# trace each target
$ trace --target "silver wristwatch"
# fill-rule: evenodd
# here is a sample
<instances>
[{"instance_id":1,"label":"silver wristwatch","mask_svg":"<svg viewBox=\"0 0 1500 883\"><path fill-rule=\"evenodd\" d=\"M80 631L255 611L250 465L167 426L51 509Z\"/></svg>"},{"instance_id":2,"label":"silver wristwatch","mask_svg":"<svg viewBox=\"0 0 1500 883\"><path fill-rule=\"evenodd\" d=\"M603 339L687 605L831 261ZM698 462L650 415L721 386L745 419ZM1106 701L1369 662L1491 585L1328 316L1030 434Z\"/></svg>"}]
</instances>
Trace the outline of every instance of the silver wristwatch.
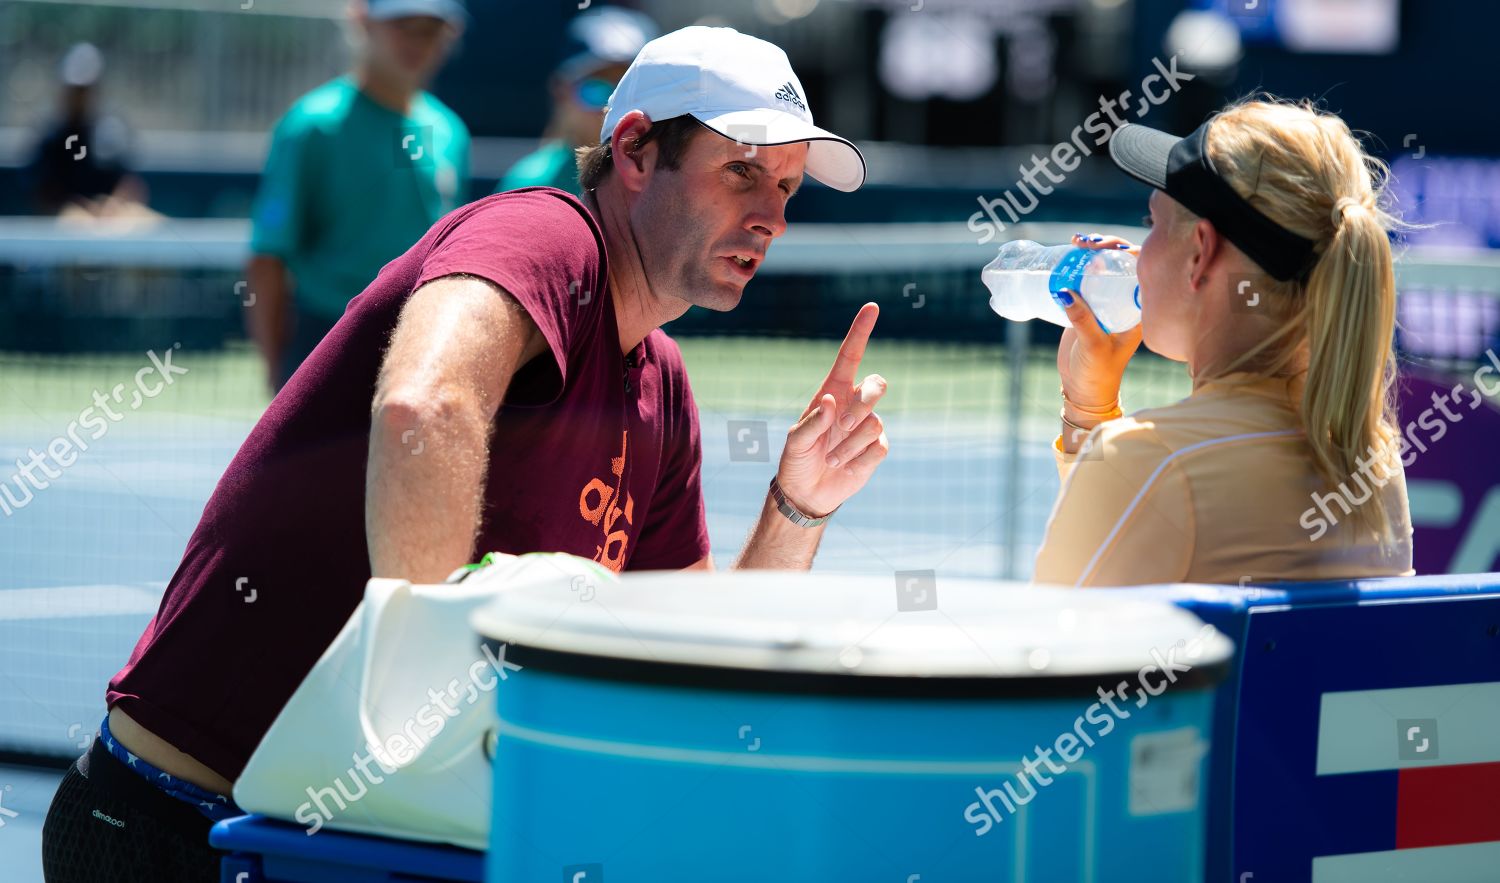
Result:
<instances>
[{"instance_id":1,"label":"silver wristwatch","mask_svg":"<svg viewBox=\"0 0 1500 883\"><path fill-rule=\"evenodd\" d=\"M800 511L788 501L774 475L769 486L771 497L780 513L797 526L807 528L815 527L823 524L832 516L833 511L820 517L812 517Z\"/></svg>"}]
</instances>

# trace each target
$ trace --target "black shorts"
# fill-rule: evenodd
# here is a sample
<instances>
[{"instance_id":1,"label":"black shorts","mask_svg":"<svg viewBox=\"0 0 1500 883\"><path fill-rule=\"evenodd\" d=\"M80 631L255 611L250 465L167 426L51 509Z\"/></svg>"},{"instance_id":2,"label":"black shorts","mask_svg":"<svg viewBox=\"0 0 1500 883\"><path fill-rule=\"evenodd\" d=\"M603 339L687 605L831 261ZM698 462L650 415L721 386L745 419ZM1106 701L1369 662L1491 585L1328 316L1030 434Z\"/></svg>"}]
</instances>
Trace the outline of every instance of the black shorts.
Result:
<instances>
[{"instance_id":1,"label":"black shorts","mask_svg":"<svg viewBox=\"0 0 1500 883\"><path fill-rule=\"evenodd\" d=\"M52 801L42 831L44 876L47 883L157 883L164 881L217 883L222 853L209 847L207 836L213 822L190 805L164 793L115 758L96 737L88 751L69 768Z\"/></svg>"}]
</instances>

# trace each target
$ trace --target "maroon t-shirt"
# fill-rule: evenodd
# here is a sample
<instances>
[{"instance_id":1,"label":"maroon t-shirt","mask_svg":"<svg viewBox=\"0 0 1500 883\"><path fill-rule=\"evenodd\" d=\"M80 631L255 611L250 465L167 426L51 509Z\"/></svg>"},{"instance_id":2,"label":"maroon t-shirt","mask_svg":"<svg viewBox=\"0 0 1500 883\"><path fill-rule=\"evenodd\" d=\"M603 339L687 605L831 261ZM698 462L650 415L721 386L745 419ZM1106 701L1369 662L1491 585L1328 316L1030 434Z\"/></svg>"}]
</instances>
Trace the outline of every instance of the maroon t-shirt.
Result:
<instances>
[{"instance_id":1,"label":"maroon t-shirt","mask_svg":"<svg viewBox=\"0 0 1500 883\"><path fill-rule=\"evenodd\" d=\"M612 569L676 569L706 557L709 547L700 482L701 452L696 409L677 345L656 329L628 356L621 352L599 227L584 206L558 189L531 188L488 196L446 215L406 253L385 266L269 406L219 481L158 610L125 666L111 681L106 698L152 732L233 781L281 708L356 607L371 573L365 529L365 482L373 397L379 367L409 293L428 281L458 273L486 278L514 296L539 327L550 349L519 369L494 420L483 513L476 552L561 551L600 561Z\"/></svg>"}]
</instances>

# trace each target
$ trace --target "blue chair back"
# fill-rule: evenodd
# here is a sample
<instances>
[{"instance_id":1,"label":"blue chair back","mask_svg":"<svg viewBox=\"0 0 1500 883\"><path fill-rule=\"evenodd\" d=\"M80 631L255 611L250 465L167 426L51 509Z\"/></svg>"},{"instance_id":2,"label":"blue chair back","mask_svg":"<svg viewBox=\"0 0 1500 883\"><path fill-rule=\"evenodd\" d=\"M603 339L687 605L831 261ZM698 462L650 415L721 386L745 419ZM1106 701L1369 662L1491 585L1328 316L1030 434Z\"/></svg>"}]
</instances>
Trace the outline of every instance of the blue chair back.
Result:
<instances>
[{"instance_id":1,"label":"blue chair back","mask_svg":"<svg viewBox=\"0 0 1500 883\"><path fill-rule=\"evenodd\" d=\"M1206 876L1208 880L1359 881L1481 879L1478 869L1500 862L1500 813L1492 796L1500 790L1500 573L1233 587L1193 585L1139 587L1122 591L1174 601L1227 634L1237 645L1234 667L1216 694L1210 767L1209 833Z\"/></svg>"}]
</instances>

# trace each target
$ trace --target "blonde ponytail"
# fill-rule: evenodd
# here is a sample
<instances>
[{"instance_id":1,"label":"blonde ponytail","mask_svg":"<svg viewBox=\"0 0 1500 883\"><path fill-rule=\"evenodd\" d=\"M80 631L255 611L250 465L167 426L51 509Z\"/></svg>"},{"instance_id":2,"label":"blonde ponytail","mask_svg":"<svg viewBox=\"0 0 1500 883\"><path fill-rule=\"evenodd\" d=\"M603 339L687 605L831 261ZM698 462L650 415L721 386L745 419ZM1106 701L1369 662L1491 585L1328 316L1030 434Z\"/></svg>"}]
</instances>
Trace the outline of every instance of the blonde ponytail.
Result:
<instances>
[{"instance_id":1,"label":"blonde ponytail","mask_svg":"<svg viewBox=\"0 0 1500 883\"><path fill-rule=\"evenodd\" d=\"M1386 475L1396 466L1393 338L1397 308L1394 263L1388 232L1402 224L1380 206L1388 168L1365 152L1343 120L1304 104L1256 99L1233 105L1217 115L1208 135L1208 152L1216 167L1237 192L1273 221L1317 243L1317 259L1305 279L1266 285L1286 318L1278 330L1226 368L1226 373L1255 364L1265 376L1285 373L1307 360L1300 412L1316 468L1330 488L1347 483L1367 467ZM1380 494L1372 492L1354 512L1357 522L1383 539L1392 527Z\"/></svg>"},{"instance_id":2,"label":"blonde ponytail","mask_svg":"<svg viewBox=\"0 0 1500 883\"><path fill-rule=\"evenodd\" d=\"M1348 481L1361 471L1361 462L1389 463L1395 452L1389 444L1395 433L1392 392L1396 364L1392 347L1395 321L1395 285L1393 261L1386 229L1373 208L1354 197L1342 197L1334 204L1334 234L1307 281L1306 337L1308 342L1308 368L1301 409L1307 436L1320 473L1331 485ZM1391 527L1378 494L1357 510L1367 527L1382 535Z\"/></svg>"}]
</instances>

